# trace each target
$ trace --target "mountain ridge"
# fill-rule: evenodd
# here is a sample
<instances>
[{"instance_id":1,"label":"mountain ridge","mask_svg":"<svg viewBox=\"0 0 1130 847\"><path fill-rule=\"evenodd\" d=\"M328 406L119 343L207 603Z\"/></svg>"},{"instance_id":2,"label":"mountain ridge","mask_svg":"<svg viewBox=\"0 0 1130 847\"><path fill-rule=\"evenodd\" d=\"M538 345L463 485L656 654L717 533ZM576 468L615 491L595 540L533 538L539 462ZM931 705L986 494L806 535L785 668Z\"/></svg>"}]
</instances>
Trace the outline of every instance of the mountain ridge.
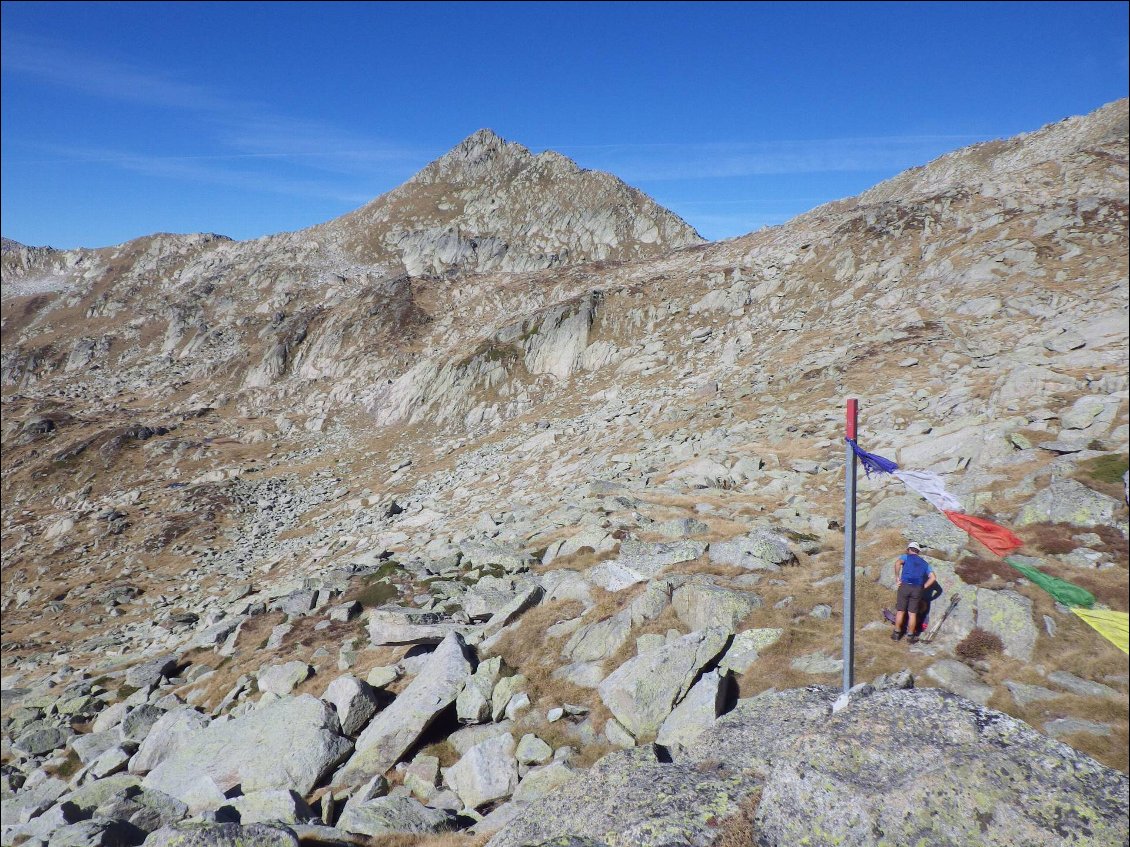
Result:
<instances>
[{"instance_id":1,"label":"mountain ridge","mask_svg":"<svg viewBox=\"0 0 1130 847\"><path fill-rule=\"evenodd\" d=\"M672 789L663 824L691 843L711 843L724 818L759 825L768 845L795 842L796 809L815 804L828 839L863 844L877 826L911 839L922 807L940 827L1001 786L979 783L986 744L1011 775L1048 761L1049 791L1092 808L1091 783L1116 799L1094 813L1117 828L1124 819L1128 691L1124 654L918 499L879 477L859 479L856 676L870 683L839 703L843 538L843 398L861 399L860 445L940 477L969 510L1017 531L1027 560L1120 611L1126 603L1128 517L1123 485L1130 435L1126 146L1123 100L1092 116L933 162L870 196L823 206L777 228L621 261L595 259L520 270L477 270L451 253L421 254L420 276L351 251L348 227L239 242L159 236L91 253L5 257L4 283L42 279L42 290L3 298L2 512L6 770L25 836L127 819L131 805L76 822L67 792L102 790L136 777L146 803L169 791L199 819L236 805L248 826L263 785L301 795L276 815L308 827L315 810L336 839L371 830L379 807L446 825L458 810L506 844L544 827L610 844L640 843L654 784ZM891 734L907 732L971 775L959 788L943 783L897 821L865 797L835 755L803 756L805 738L866 715L852 757L909 792L924 774L901 767ZM909 538L923 545L948 595L963 598L931 641L907 647L864 613L892 602L895 558ZM1063 816L1032 814L1005 788L973 830L952 829L953 844L1005 843L1021 826L1030 843L1056 843ZM458 218L494 191L442 181L424 211ZM161 765L156 752L174 720L203 733ZM573 184L553 160L501 191L524 197L545 173ZM251 751L245 742L285 728L303 742ZM718 820L702 820L696 797L718 788ZM426 231L417 210L381 232ZM608 819L579 814L571 799L607 805ZM506 226L518 233L533 207L517 205ZM717 749L733 750L736 769L716 765ZM231 782L235 755L247 771L241 787ZM391 760L390 788L373 769ZM781 752L760 763L766 738Z\"/></svg>"}]
</instances>

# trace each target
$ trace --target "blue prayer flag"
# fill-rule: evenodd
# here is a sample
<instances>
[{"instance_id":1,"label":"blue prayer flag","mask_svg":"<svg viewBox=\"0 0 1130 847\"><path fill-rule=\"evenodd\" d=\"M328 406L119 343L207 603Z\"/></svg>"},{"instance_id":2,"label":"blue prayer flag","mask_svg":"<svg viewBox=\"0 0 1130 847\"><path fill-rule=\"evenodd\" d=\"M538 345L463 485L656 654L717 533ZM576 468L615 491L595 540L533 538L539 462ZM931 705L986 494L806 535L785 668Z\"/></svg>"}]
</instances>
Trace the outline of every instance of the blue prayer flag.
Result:
<instances>
[{"instance_id":1,"label":"blue prayer flag","mask_svg":"<svg viewBox=\"0 0 1130 847\"><path fill-rule=\"evenodd\" d=\"M871 472L882 473L891 473L899 468L896 462L868 452L859 447L855 440L851 439L846 439L847 443L850 444L855 454L859 459L863 466L866 474L869 478Z\"/></svg>"}]
</instances>

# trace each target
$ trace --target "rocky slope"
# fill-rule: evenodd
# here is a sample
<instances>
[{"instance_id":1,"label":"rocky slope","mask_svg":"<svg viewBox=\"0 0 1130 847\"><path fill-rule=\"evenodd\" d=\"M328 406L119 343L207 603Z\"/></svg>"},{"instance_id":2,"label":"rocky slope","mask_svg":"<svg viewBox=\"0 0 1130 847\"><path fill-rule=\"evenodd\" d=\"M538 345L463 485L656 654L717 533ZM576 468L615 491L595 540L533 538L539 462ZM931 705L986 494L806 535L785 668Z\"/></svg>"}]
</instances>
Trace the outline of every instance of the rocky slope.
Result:
<instances>
[{"instance_id":1,"label":"rocky slope","mask_svg":"<svg viewBox=\"0 0 1130 847\"><path fill-rule=\"evenodd\" d=\"M832 694L805 687L839 682L843 397L862 397L862 446L943 476L969 509L1015 528L1042 569L1090 589L1107 607L1127 609L1127 103L1013 139L965 149L778 227L714 245L615 179L479 132L401 187L352 214L312 229L239 244L215 235L157 235L102 250L60 251L3 242L3 503L4 839L74 844L249 837L253 821L288 822L258 834L271 842L470 826L506 845L567 834L601 843L795 843L791 809L809 807L823 843L903 843L913 836L956 843L1109 843L1126 816L1127 677L1125 655L894 482L861 479L857 678L881 680L832 714ZM943 753L962 778L901 818L847 776L835 755L800 769L795 750L838 749L831 729L858 709L860 750L886 761L892 733L921 736L920 713L945 713ZM923 543L956 607L930 644L893 644L874 613L893 599L891 562L907 536ZM741 744L768 690L796 689L798 717L771 758ZM604 824L530 803L617 797ZM887 794L920 778L921 770L861 763ZM652 818L646 786L663 785L673 829L631 827ZM1028 781L1048 770L1036 811L1023 790L993 785L990 772ZM167 827L191 817L215 822L193 836ZM913 678L961 696L901 689ZM746 751L712 769L712 749Z\"/></svg>"}]
</instances>

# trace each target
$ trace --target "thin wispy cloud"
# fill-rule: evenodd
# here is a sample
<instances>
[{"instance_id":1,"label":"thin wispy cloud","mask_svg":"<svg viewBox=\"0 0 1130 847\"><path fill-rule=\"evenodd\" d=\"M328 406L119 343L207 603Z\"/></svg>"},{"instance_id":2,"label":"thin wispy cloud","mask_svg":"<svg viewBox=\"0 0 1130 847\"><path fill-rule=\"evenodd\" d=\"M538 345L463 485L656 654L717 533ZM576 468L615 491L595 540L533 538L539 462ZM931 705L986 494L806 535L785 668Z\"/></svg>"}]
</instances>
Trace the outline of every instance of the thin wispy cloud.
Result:
<instances>
[{"instance_id":1,"label":"thin wispy cloud","mask_svg":"<svg viewBox=\"0 0 1130 847\"><path fill-rule=\"evenodd\" d=\"M225 112L247 106L227 97L219 96L194 83L186 82L155 71L78 52L46 39L4 30L2 37L0 59L4 71L36 76L39 80L102 98L138 103L156 107L204 112Z\"/></svg>"},{"instance_id":2,"label":"thin wispy cloud","mask_svg":"<svg viewBox=\"0 0 1130 847\"><path fill-rule=\"evenodd\" d=\"M630 182L724 178L797 174L866 172L870 173L897 172L929 161L948 151L985 139L975 135L927 135L868 138L840 138L792 141L565 146L563 150L601 169L610 170Z\"/></svg>"},{"instance_id":3,"label":"thin wispy cloud","mask_svg":"<svg viewBox=\"0 0 1130 847\"><path fill-rule=\"evenodd\" d=\"M230 147L263 155L267 154L290 157L306 165L334 172L350 174L357 173L374 174L387 173L390 168L400 170L406 167L421 167L428 155L417 149L391 143L377 143L358 134L319 122L259 114L251 117L241 116L222 122L219 132L222 142Z\"/></svg>"},{"instance_id":4,"label":"thin wispy cloud","mask_svg":"<svg viewBox=\"0 0 1130 847\"><path fill-rule=\"evenodd\" d=\"M83 53L45 39L4 31L0 59L5 73L21 74L95 98L131 103L192 116L201 134L191 142L199 147L215 147L223 152L157 156L112 150L96 161L154 175L229 185L240 184L230 171L211 175L204 168L176 166L178 162L202 162L260 158L283 160L293 166L360 178L401 177L426 162L428 153L354 133L334 125L284 115L255 100L214 91L171 74ZM286 185L300 185L302 181L278 179L285 193L293 193ZM80 151L54 148L54 155L70 155ZM308 196L327 197L325 191L317 190Z\"/></svg>"},{"instance_id":5,"label":"thin wispy cloud","mask_svg":"<svg viewBox=\"0 0 1130 847\"><path fill-rule=\"evenodd\" d=\"M258 171L221 166L217 168L216 163L229 160L274 158L277 154L254 154L219 156L153 156L101 148L59 145L43 145L43 152L55 155L55 161L71 161L114 165L122 170L163 179L176 179L266 193L319 199L351 204L361 204L372 198L348 187L323 180L298 178L282 175L274 171Z\"/></svg>"}]
</instances>

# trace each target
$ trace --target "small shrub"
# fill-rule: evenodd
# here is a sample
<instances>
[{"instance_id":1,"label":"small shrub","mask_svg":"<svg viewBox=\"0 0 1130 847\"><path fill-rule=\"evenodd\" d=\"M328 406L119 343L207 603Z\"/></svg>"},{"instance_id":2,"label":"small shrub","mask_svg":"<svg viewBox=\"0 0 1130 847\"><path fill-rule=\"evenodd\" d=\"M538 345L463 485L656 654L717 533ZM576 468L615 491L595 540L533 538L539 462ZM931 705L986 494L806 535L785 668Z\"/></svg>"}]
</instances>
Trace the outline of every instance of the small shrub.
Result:
<instances>
[{"instance_id":1,"label":"small shrub","mask_svg":"<svg viewBox=\"0 0 1130 847\"><path fill-rule=\"evenodd\" d=\"M956 645L955 652L961 658L970 661L982 660L993 654L997 654L1003 651L1003 643L998 636L976 626L961 642Z\"/></svg>"},{"instance_id":2,"label":"small shrub","mask_svg":"<svg viewBox=\"0 0 1130 847\"><path fill-rule=\"evenodd\" d=\"M1042 522L1024 527L1021 531L1027 542L1043 552L1051 554L1065 554L1084 545L1111 556L1114 561L1123 565L1130 564L1130 551L1128 551L1127 539L1117 527L1108 525L1081 526L1067 523ZM1078 538L1084 534L1099 535L1100 544L1089 543L1085 545Z\"/></svg>"},{"instance_id":3,"label":"small shrub","mask_svg":"<svg viewBox=\"0 0 1130 847\"><path fill-rule=\"evenodd\" d=\"M977 585L991 581L995 576L1006 581L1015 578L1016 572L1000 560L967 556L959 561L955 568L955 572L962 581L970 585Z\"/></svg>"},{"instance_id":4,"label":"small shrub","mask_svg":"<svg viewBox=\"0 0 1130 847\"><path fill-rule=\"evenodd\" d=\"M1046 554L1059 555L1068 553L1080 546L1073 536L1073 532L1077 532L1078 528L1067 525L1049 523L1031 524L1027 533L1033 545Z\"/></svg>"},{"instance_id":5,"label":"small shrub","mask_svg":"<svg viewBox=\"0 0 1130 847\"><path fill-rule=\"evenodd\" d=\"M1118 528L1108 525L1098 525L1090 527L1088 531L1092 532L1100 537L1102 546L1098 548L1100 551L1111 555L1124 564L1130 564L1127 560L1129 551L1127 539Z\"/></svg>"}]
</instances>

